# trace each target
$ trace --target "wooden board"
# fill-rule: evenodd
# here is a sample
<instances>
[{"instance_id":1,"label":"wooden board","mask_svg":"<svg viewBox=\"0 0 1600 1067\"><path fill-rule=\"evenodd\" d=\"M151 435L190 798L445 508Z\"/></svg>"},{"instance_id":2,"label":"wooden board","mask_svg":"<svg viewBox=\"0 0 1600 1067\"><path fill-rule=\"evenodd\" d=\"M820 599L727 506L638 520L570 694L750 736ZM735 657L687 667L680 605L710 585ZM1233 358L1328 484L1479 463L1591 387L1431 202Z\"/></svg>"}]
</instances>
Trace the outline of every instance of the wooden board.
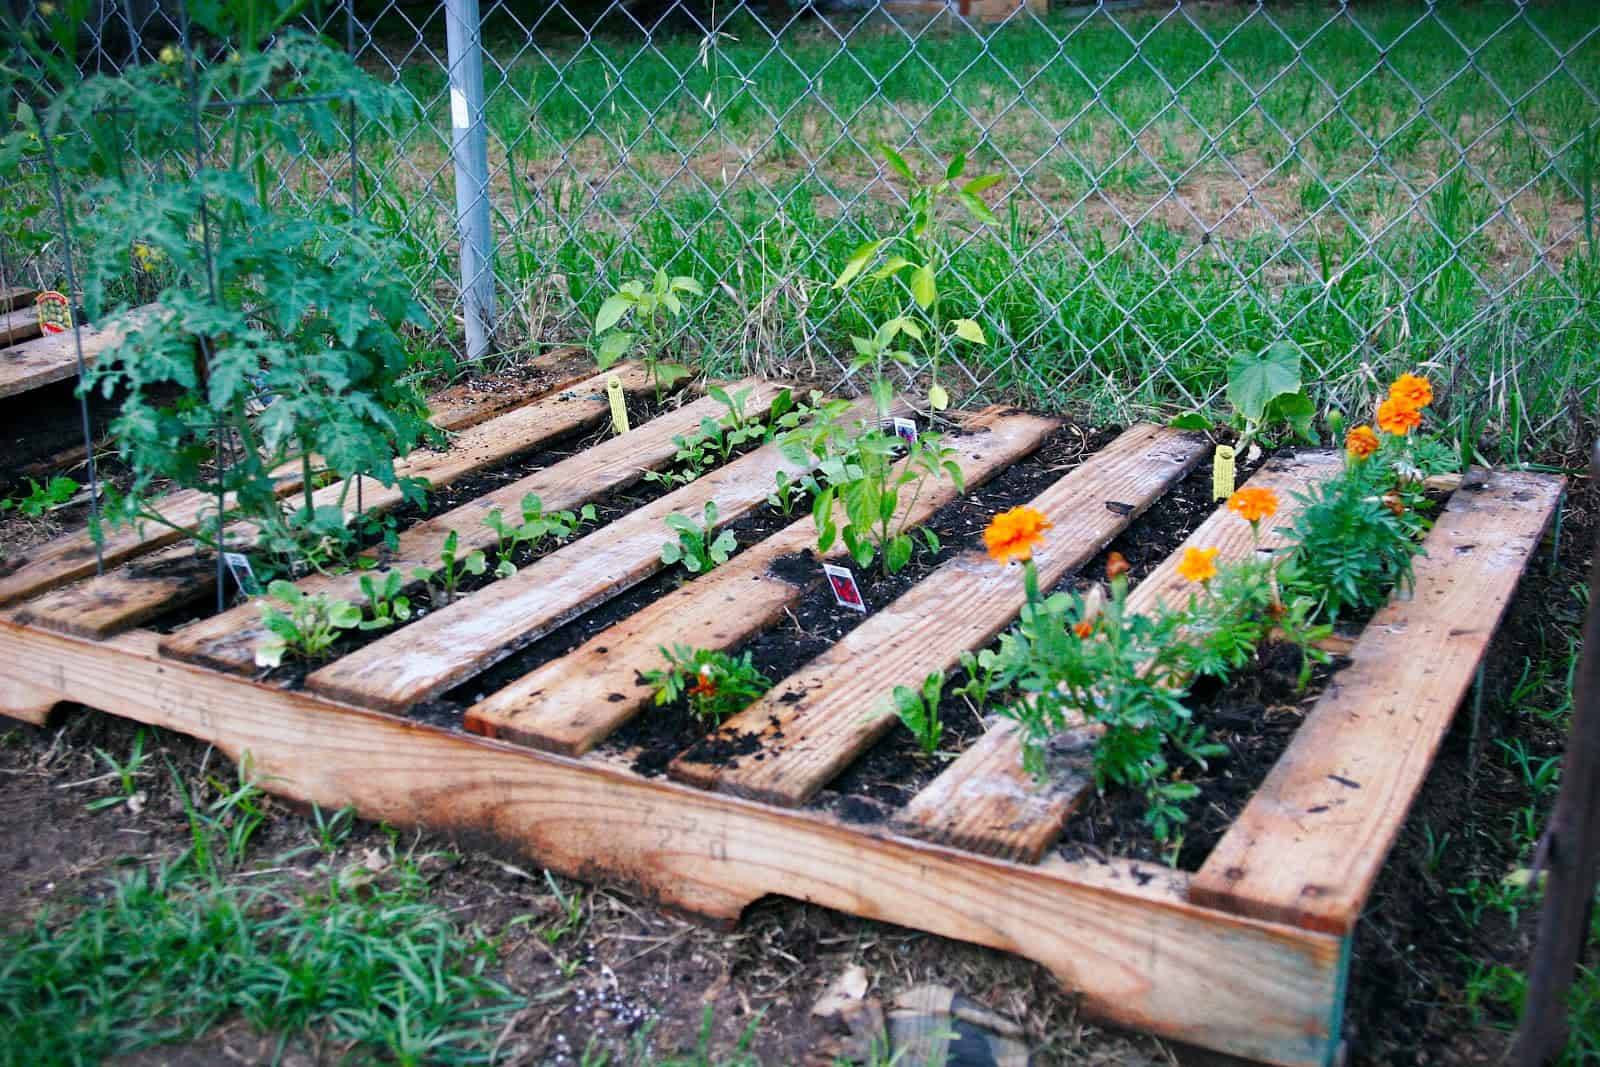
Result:
<instances>
[{"instance_id":1,"label":"wooden board","mask_svg":"<svg viewBox=\"0 0 1600 1067\"><path fill-rule=\"evenodd\" d=\"M774 561L816 548L816 526L809 515L742 553L727 564L661 598L468 709L464 725L470 730L572 755L582 754L646 707L653 700L653 688L641 680L640 673L661 666L659 647L680 644L709 649L730 649L776 622L785 610L824 578L820 566L806 570L804 580L788 568L780 573L770 570ZM983 483L1006 465L1037 448L1059 423L997 406L963 422L968 433L954 440L968 489ZM942 478L899 509L896 521L916 527L956 496L954 483ZM823 558L838 559L846 552L841 544ZM835 507L843 524L842 504Z\"/></svg>"},{"instance_id":2,"label":"wooden board","mask_svg":"<svg viewBox=\"0 0 1600 1067\"><path fill-rule=\"evenodd\" d=\"M215 591L215 558L186 541L80 583L43 594L18 608L18 617L29 623L90 637L105 637ZM573 388L462 431L446 451L417 451L394 465L398 476L423 478L431 486L442 486L600 421L610 413L601 375ZM386 486L365 478L361 500L367 514L382 514L404 500L398 485ZM357 495L338 482L313 492L314 507L341 506L350 514L356 513ZM630 366L622 370L623 390L637 396L652 388L644 368ZM226 529L229 545L249 545L258 534L254 526L239 521Z\"/></svg>"},{"instance_id":3,"label":"wooden board","mask_svg":"<svg viewBox=\"0 0 1600 1067\"><path fill-rule=\"evenodd\" d=\"M674 760L668 771L675 779L777 804L802 805L898 721L889 706L894 685L918 686L929 673L949 671L964 651L988 644L1012 621L1024 603L1020 568L997 565L976 549L947 562L890 605L879 610L832 647L722 726L716 738L757 737L761 746L751 755L702 763L694 746ZM1207 450L1204 439L1167 428L1136 425L1031 501L1056 524L1035 556L1041 587L1048 588L1089 560L1201 460Z\"/></svg>"},{"instance_id":4,"label":"wooden board","mask_svg":"<svg viewBox=\"0 0 1600 1067\"><path fill-rule=\"evenodd\" d=\"M900 832L982 853L1035 863L1059 836L1068 818L1092 783L1085 773L1040 782L1022 769L1022 743L1011 722L997 719L985 734L910 802L893 820ZM1300 453L1294 460L1273 460L1264 465L1246 484L1274 490L1280 497L1280 515L1263 525L1260 544L1256 543L1247 524L1222 505L1188 539L1129 594L1127 609L1138 614L1156 610L1163 601L1178 603L1187 593L1187 581L1176 571L1185 546L1218 548L1218 561L1243 558L1256 549L1274 550L1286 543L1275 527L1290 522L1297 507L1290 494L1304 491L1310 482L1336 473L1341 462L1335 453Z\"/></svg>"},{"instance_id":5,"label":"wooden board","mask_svg":"<svg viewBox=\"0 0 1600 1067\"><path fill-rule=\"evenodd\" d=\"M25 304L32 306L38 295L38 291L34 289L21 287L6 287L0 289L0 312L8 312Z\"/></svg>"},{"instance_id":6,"label":"wooden board","mask_svg":"<svg viewBox=\"0 0 1600 1067\"><path fill-rule=\"evenodd\" d=\"M74 532L14 554L0 574L0 607L94 574L97 561L94 542L88 532ZM216 500L212 495L186 490L168 494L154 503L158 511L170 522L172 527L150 523L105 530L101 553L107 568L171 544L186 536L181 530L194 528L208 514L215 514ZM447 400L432 420L442 430L462 430L477 424L478 405L452 403ZM280 495L300 488L298 466L275 471ZM597 404L586 426L605 418ZM576 409L568 407L567 414L576 414Z\"/></svg>"},{"instance_id":7,"label":"wooden board","mask_svg":"<svg viewBox=\"0 0 1600 1067\"><path fill-rule=\"evenodd\" d=\"M71 331L63 333L37 337L0 352L0 400L9 397L77 376L78 343ZM117 325L105 328L85 326L80 329L84 366L92 366L104 352L120 343L127 332ZM136 309L132 314L137 315L144 309Z\"/></svg>"},{"instance_id":8,"label":"wooden board","mask_svg":"<svg viewBox=\"0 0 1600 1067\"><path fill-rule=\"evenodd\" d=\"M1351 664L1337 675L1248 805L1221 840L1193 881L1192 898L1210 906L1340 935L1350 931L1522 575L1559 502L1564 480L1552 475L1472 471L1425 540L1426 555L1416 562L1416 587L1411 599L1392 599L1369 623L1351 652Z\"/></svg>"},{"instance_id":9,"label":"wooden board","mask_svg":"<svg viewBox=\"0 0 1600 1067\"><path fill-rule=\"evenodd\" d=\"M593 358L586 350L575 347L563 347L502 371L488 379L472 379L443 389L428 398L432 424L453 431L463 430L556 391L573 386L596 373Z\"/></svg>"},{"instance_id":10,"label":"wooden board","mask_svg":"<svg viewBox=\"0 0 1600 1067\"><path fill-rule=\"evenodd\" d=\"M707 396L674 411L661 414L622 436L615 436L572 457L409 528L400 535L394 552L374 550L367 557L380 561L377 571L397 571L405 577L407 594L421 585L411 577L415 567L437 565L443 543L453 530L458 536L458 552L493 548L498 536L482 522L496 508L509 517L518 516L521 499L530 492L539 497L546 513L571 509L639 481L647 470L663 468L673 460L677 450L673 437L695 433L703 418L717 418L726 410L715 400ZM265 635L256 603L246 603L170 634L160 644L164 655L242 674L254 673L254 649ZM304 594L361 601L360 572L340 575L312 575L295 583ZM764 416L780 388L751 379L730 388L751 388L747 411L752 418Z\"/></svg>"},{"instance_id":11,"label":"wooden board","mask_svg":"<svg viewBox=\"0 0 1600 1067\"><path fill-rule=\"evenodd\" d=\"M129 634L100 645L0 622L0 698L77 701L135 721L187 733L218 746L272 793L329 811L351 805L365 817L399 826L498 837L555 871L589 879L614 878L663 903L730 921L762 895L778 894L1023 955L1042 964L1080 995L1086 1014L1181 1041L1284 1065L1325 1064L1336 1046L1345 958L1341 939L1197 908L1185 902L1182 876L1127 862L1021 866L847 825L816 813L783 810L404 721L159 658L153 634Z\"/></svg>"},{"instance_id":12,"label":"wooden board","mask_svg":"<svg viewBox=\"0 0 1600 1067\"><path fill-rule=\"evenodd\" d=\"M805 470L784 457L777 444L768 444L542 558L510 578L500 580L307 676L309 690L359 705L397 711L438 694L661 569L661 545L675 537L664 524L668 514L681 513L700 523L705 502L715 502L720 529L763 504L780 470L794 478ZM857 401L848 417L863 418L872 410L870 403Z\"/></svg>"},{"instance_id":13,"label":"wooden board","mask_svg":"<svg viewBox=\"0 0 1600 1067\"><path fill-rule=\"evenodd\" d=\"M40 337L42 333L36 307L29 305L0 315L0 347L13 346ZM0 353L0 359L4 359L4 353Z\"/></svg>"}]
</instances>

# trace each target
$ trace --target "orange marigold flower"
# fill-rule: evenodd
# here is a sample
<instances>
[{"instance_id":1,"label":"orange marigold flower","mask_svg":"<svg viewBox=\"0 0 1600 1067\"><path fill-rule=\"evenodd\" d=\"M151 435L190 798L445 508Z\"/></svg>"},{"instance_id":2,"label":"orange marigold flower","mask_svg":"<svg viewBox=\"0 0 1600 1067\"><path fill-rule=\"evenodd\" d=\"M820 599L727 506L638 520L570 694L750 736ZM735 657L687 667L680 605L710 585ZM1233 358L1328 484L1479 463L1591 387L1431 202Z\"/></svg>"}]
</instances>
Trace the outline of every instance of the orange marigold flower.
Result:
<instances>
[{"instance_id":1,"label":"orange marigold flower","mask_svg":"<svg viewBox=\"0 0 1600 1067\"><path fill-rule=\"evenodd\" d=\"M1087 639L1093 632L1095 624L1093 619L1085 619L1074 624L1073 631L1076 636L1081 639Z\"/></svg>"},{"instance_id":2,"label":"orange marigold flower","mask_svg":"<svg viewBox=\"0 0 1600 1067\"><path fill-rule=\"evenodd\" d=\"M1399 436L1407 435L1421 425L1422 419L1420 409L1409 406L1398 400L1391 398L1381 402L1377 412L1377 420L1378 427L1388 433Z\"/></svg>"},{"instance_id":3,"label":"orange marigold flower","mask_svg":"<svg viewBox=\"0 0 1600 1067\"><path fill-rule=\"evenodd\" d=\"M1429 405L1433 398L1431 385L1426 378L1409 373L1401 374L1391 386L1388 395L1390 400L1398 401L1404 406L1417 411Z\"/></svg>"},{"instance_id":4,"label":"orange marigold flower","mask_svg":"<svg viewBox=\"0 0 1600 1067\"><path fill-rule=\"evenodd\" d=\"M688 695L695 697L715 697L718 693L718 687L708 671L703 670L698 673L695 684L687 690Z\"/></svg>"},{"instance_id":5,"label":"orange marigold flower","mask_svg":"<svg viewBox=\"0 0 1600 1067\"><path fill-rule=\"evenodd\" d=\"M1000 563L1018 562L1030 559L1035 548L1043 542L1043 532L1054 526L1039 510L1026 506L1019 506L995 515L982 535L988 553L993 560Z\"/></svg>"},{"instance_id":6,"label":"orange marigold flower","mask_svg":"<svg viewBox=\"0 0 1600 1067\"><path fill-rule=\"evenodd\" d=\"M1114 551L1108 554L1105 570L1107 579L1110 580L1128 574L1131 568L1125 557L1119 552Z\"/></svg>"},{"instance_id":7,"label":"orange marigold flower","mask_svg":"<svg viewBox=\"0 0 1600 1067\"><path fill-rule=\"evenodd\" d=\"M1378 450L1380 444L1378 436L1370 425L1362 425L1354 428L1347 433L1345 441L1347 451L1353 458L1362 459L1368 457Z\"/></svg>"},{"instance_id":8,"label":"orange marigold flower","mask_svg":"<svg viewBox=\"0 0 1600 1067\"><path fill-rule=\"evenodd\" d=\"M1177 569L1179 574L1188 581L1201 583L1209 581L1216 576L1218 572L1215 560L1219 550L1215 548L1199 548L1191 547L1186 549Z\"/></svg>"},{"instance_id":9,"label":"orange marigold flower","mask_svg":"<svg viewBox=\"0 0 1600 1067\"><path fill-rule=\"evenodd\" d=\"M1247 486L1236 491L1228 500L1228 508L1238 514L1247 521L1254 524L1275 514L1278 509L1278 497L1271 489Z\"/></svg>"}]
</instances>

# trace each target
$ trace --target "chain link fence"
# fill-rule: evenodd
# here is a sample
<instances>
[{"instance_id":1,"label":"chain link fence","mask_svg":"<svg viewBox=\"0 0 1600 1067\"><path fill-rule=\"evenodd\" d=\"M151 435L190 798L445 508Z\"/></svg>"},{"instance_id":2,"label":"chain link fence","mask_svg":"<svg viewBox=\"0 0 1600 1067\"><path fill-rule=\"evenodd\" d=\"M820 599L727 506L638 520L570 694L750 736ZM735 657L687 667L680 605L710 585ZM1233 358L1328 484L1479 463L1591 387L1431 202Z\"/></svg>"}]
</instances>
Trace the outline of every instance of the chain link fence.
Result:
<instances>
[{"instance_id":1,"label":"chain link fence","mask_svg":"<svg viewBox=\"0 0 1600 1067\"><path fill-rule=\"evenodd\" d=\"M635 0L631 3L356 1L306 16L311 26L411 96L412 118L355 127L347 156L304 154L275 161L274 190L310 209L347 198L398 239L398 258L435 326L425 342L477 356L587 340L599 303L622 283L662 270L699 279L707 294L675 322L669 345L714 371L755 370L848 381L853 342L907 303L905 274L836 289L832 281L862 241L906 227L911 187L885 156L891 147L928 183L964 154L965 177L998 176L983 193L992 222L955 211L940 277L940 306L981 323L987 344L963 346L945 378L964 402L1004 399L1118 419L1219 405L1229 357L1287 339L1298 346L1319 402L1361 416L1375 384L1400 368L1427 367L1464 441L1494 438L1513 455L1579 439L1600 406L1600 257L1594 246L1594 201L1600 162L1600 10L1589 4L1101 4L1063 8L1001 0L803 5ZM170 3L103 0L88 65L154 61L176 28Z\"/></svg>"}]
</instances>

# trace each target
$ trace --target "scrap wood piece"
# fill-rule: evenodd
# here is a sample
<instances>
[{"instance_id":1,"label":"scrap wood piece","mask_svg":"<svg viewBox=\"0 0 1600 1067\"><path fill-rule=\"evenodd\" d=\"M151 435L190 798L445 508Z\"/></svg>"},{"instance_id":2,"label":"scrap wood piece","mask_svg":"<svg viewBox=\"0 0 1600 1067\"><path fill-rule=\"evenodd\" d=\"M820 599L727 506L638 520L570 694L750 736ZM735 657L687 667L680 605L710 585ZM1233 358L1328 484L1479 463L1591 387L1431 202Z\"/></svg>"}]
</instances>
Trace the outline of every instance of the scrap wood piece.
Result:
<instances>
[{"instance_id":1,"label":"scrap wood piece","mask_svg":"<svg viewBox=\"0 0 1600 1067\"><path fill-rule=\"evenodd\" d=\"M408 593L423 584L412 576L414 568L437 565L444 542L453 531L458 537L458 554L495 547L499 536L483 520L496 509L512 519L520 514L521 498L530 493L538 496L545 514L571 509L638 482L647 471L667 466L677 455L675 437L693 434L704 418L717 418L725 411L716 399L704 397L673 411L663 413L625 435L610 437L602 443L409 528L400 535L394 550L374 549L365 555L376 563L374 571L332 575L314 574L295 583L302 593L358 601L364 599L359 584L364 573L398 572L404 579L403 592ZM255 671L254 650L265 634L257 604L246 603L177 631L161 640L162 655L246 675ZM763 415L781 390L751 378L730 388L752 390L746 411L752 418Z\"/></svg>"},{"instance_id":2,"label":"scrap wood piece","mask_svg":"<svg viewBox=\"0 0 1600 1067\"><path fill-rule=\"evenodd\" d=\"M66 534L15 554L0 570L0 606L13 603L96 573L96 548L89 530ZM151 504L168 524L146 522L104 530L100 554L107 567L178 542L216 510L215 496L194 490L182 490L163 496ZM478 425L476 407L447 402L431 421L442 430L460 430ZM300 464L290 463L273 471L279 496L300 489ZM574 427L573 433L602 419L608 409L602 404L591 404L590 419ZM596 376L594 389L602 389L604 378ZM578 409L568 404L566 414L577 414ZM581 384L574 389L590 388Z\"/></svg>"},{"instance_id":3,"label":"scrap wood piece","mask_svg":"<svg viewBox=\"0 0 1600 1067\"><path fill-rule=\"evenodd\" d=\"M1191 883L1191 898L1202 905L1324 932L1347 935L1355 922L1443 738L1559 502L1565 479L1553 475L1473 470L1424 541L1425 554L1415 562L1415 586L1410 599L1393 598L1370 620L1350 654L1351 662L1325 691L1257 792L1220 841Z\"/></svg>"},{"instance_id":4,"label":"scrap wood piece","mask_svg":"<svg viewBox=\"0 0 1600 1067\"><path fill-rule=\"evenodd\" d=\"M177 606L197 600L215 590L216 560L187 541L77 584L47 592L16 609L19 621L97 639L139 624ZM400 478L421 478L436 488L600 421L609 410L602 377L595 376L580 386L502 415L462 432L446 451L419 450L394 464ZM382 514L404 500L399 484L385 486L365 477L360 500L365 514ZM356 514L357 497L341 480L313 492L313 507L341 507L349 514ZM229 545L252 544L259 532L251 523L239 520L225 529ZM651 388L649 374L638 366L623 371L624 388L638 395Z\"/></svg>"},{"instance_id":5,"label":"scrap wood piece","mask_svg":"<svg viewBox=\"0 0 1600 1067\"><path fill-rule=\"evenodd\" d=\"M35 338L13 346L0 354L0 400L76 376L78 372L78 343L70 331ZM83 326L80 331L84 366L92 366L101 355L121 342L130 324L129 318L120 316L116 323L106 326ZM147 309L135 309L129 316L139 315Z\"/></svg>"},{"instance_id":6,"label":"scrap wood piece","mask_svg":"<svg viewBox=\"0 0 1600 1067\"><path fill-rule=\"evenodd\" d=\"M1025 602L1020 571L993 563L983 551L975 550L957 555L725 724L709 739L683 752L668 767L675 779L777 804L802 805L898 721L890 709L891 692L897 684L917 688L928 674L952 669L962 652L988 645L1015 617ZM1056 524L1035 558L1041 587L1048 588L1087 562L1199 462L1205 452L1205 440L1168 427L1134 426L1030 502ZM710 744L737 738L742 748L752 736L760 744L752 754L733 757L702 755Z\"/></svg>"},{"instance_id":7,"label":"scrap wood piece","mask_svg":"<svg viewBox=\"0 0 1600 1067\"><path fill-rule=\"evenodd\" d=\"M706 503L716 504L716 529L724 528L764 504L779 471L794 479L808 469L786 457L777 443L768 444L545 556L517 574L487 586L309 675L305 684L312 691L357 705L398 712L444 691L662 569L661 549L674 536L664 522L670 514L683 514L699 525ZM860 400L850 407L847 418L868 418L874 405Z\"/></svg>"},{"instance_id":8,"label":"scrap wood piece","mask_svg":"<svg viewBox=\"0 0 1600 1067\"><path fill-rule=\"evenodd\" d=\"M466 729L571 755L582 755L646 707L655 693L640 675L661 665L660 647L678 644L710 649L730 649L776 622L786 609L824 578L814 551L818 533L809 515L767 538L709 574L683 586L597 634L576 649L540 667L467 709ZM982 484L1016 459L1035 450L1059 422L996 406L964 420L964 434L951 439L968 488ZM957 495L951 480L941 477L912 500L902 501L898 514L907 526L918 526ZM848 552L841 542L823 558L837 560ZM835 508L843 523L843 503Z\"/></svg>"},{"instance_id":9,"label":"scrap wood piece","mask_svg":"<svg viewBox=\"0 0 1600 1067\"><path fill-rule=\"evenodd\" d=\"M1070 752L1093 744L1094 729L1088 725L1067 730L1059 747L1070 753L1054 776L1040 782L1022 768L1022 740L1013 722L999 719L892 820L899 832L981 853L1026 862L1037 862L1060 834L1093 781ZM1188 582L1176 570L1186 547L1218 548L1218 562L1243 559L1255 550L1274 551L1287 542L1277 528L1290 523L1300 507L1291 494L1302 492L1313 482L1334 475L1341 461L1335 452L1302 452L1291 458L1269 460L1246 484L1275 491L1281 500L1278 516L1262 526L1259 544L1247 524L1224 506L1218 508L1168 558L1130 592L1125 609L1134 614L1152 613L1164 602L1178 603L1187 593Z\"/></svg>"}]
</instances>

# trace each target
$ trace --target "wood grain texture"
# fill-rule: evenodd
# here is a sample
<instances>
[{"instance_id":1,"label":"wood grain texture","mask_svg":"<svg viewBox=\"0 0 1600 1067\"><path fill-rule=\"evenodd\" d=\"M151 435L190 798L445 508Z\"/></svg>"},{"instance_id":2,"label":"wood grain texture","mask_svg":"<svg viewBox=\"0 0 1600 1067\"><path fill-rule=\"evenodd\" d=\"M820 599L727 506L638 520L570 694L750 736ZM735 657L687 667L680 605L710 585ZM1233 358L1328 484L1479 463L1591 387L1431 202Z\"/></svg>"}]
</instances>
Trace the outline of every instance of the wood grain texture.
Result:
<instances>
[{"instance_id":1,"label":"wood grain texture","mask_svg":"<svg viewBox=\"0 0 1600 1067\"><path fill-rule=\"evenodd\" d=\"M669 514L684 514L699 524L706 502L715 503L719 530L763 504L780 470L795 478L805 470L784 457L777 444L768 444L545 556L513 576L491 584L307 676L306 685L313 692L362 706L398 712L440 693L663 568L660 555L663 544L676 536L664 524ZM852 405L848 418L866 418L873 406L865 401Z\"/></svg>"},{"instance_id":2,"label":"wood grain texture","mask_svg":"<svg viewBox=\"0 0 1600 1067\"><path fill-rule=\"evenodd\" d=\"M188 541L155 552L97 577L45 593L15 609L21 622L99 639L146 621L175 607L197 600L215 591L215 557ZM578 385L460 432L447 450L419 450L394 464L399 477L420 478L432 486L442 486L548 442L591 426L609 415L603 376L595 376ZM366 514L379 515L400 504L404 497L398 485L385 486L367 478L360 499ZM343 507L348 514L356 514L357 496L338 481L313 492L315 507ZM651 389L648 374L640 367L622 369L623 390L638 396ZM230 524L225 531L229 545L250 545L259 531L243 521Z\"/></svg>"},{"instance_id":3,"label":"wood grain texture","mask_svg":"<svg viewBox=\"0 0 1600 1067\"><path fill-rule=\"evenodd\" d=\"M17 287L0 288L0 312L8 312L25 304L32 306L39 293L36 289Z\"/></svg>"},{"instance_id":4,"label":"wood grain texture","mask_svg":"<svg viewBox=\"0 0 1600 1067\"><path fill-rule=\"evenodd\" d=\"M1092 782L1088 774L1069 767L1041 782L1022 769L1022 744L1013 722L995 719L981 738L907 804L892 821L901 832L984 854L1036 863L1058 836ZM1310 452L1267 462L1246 484L1278 492L1281 512L1263 527L1258 546L1247 523L1221 506L1170 556L1128 594L1127 610L1141 614L1156 611L1163 601L1177 603L1187 595L1187 581L1176 571L1185 547L1217 547L1219 562L1244 558L1257 549L1274 551L1286 543L1275 527L1291 522L1298 507L1290 495L1338 471L1341 460L1335 453ZM1093 742L1094 728L1080 725L1082 748Z\"/></svg>"},{"instance_id":5,"label":"wood grain texture","mask_svg":"<svg viewBox=\"0 0 1600 1067\"><path fill-rule=\"evenodd\" d=\"M76 531L14 554L0 573L0 606L11 604L95 573L96 549L88 531ZM105 531L102 553L107 568L182 540L181 530L151 523ZM153 503L159 513L180 529L194 528L206 515L215 513L215 498L207 494L186 490L168 494ZM451 431L462 430L478 424L479 406L446 400L431 419L438 428ZM295 491L300 485L298 463L274 471L280 495ZM559 359L551 363L552 370L562 364ZM545 365L538 358L532 363L541 368Z\"/></svg>"},{"instance_id":6,"label":"wood grain texture","mask_svg":"<svg viewBox=\"0 0 1600 1067\"><path fill-rule=\"evenodd\" d=\"M1023 955L1052 970L1096 1017L1221 1051L1284 1065L1323 1064L1336 1044L1342 964L1340 939L1193 907L1183 900L1182 876L1131 863L1014 865L839 823L823 815L772 808L590 764L411 723L159 658L153 634L132 633L97 644L0 622L0 677L146 724L177 730L217 745L272 793L331 811L351 805L368 819L450 833L492 836L525 852L534 862L577 878L617 880L656 900L729 921L759 896L778 894Z\"/></svg>"},{"instance_id":7,"label":"wood grain texture","mask_svg":"<svg viewBox=\"0 0 1600 1067\"><path fill-rule=\"evenodd\" d=\"M585 349L565 347L538 356L485 380L473 378L434 393L428 399L431 421L435 426L452 431L464 430L551 393L574 386L595 374L594 359Z\"/></svg>"},{"instance_id":8,"label":"wood grain texture","mask_svg":"<svg viewBox=\"0 0 1600 1067\"><path fill-rule=\"evenodd\" d=\"M1210 906L1342 935L1351 929L1523 573L1559 502L1565 480L1551 475L1471 471L1424 542L1426 555L1417 561L1415 590L1411 599L1392 599L1368 624L1351 652L1351 664L1337 674L1251 801L1212 852L1191 885L1193 898Z\"/></svg>"},{"instance_id":9,"label":"wood grain texture","mask_svg":"<svg viewBox=\"0 0 1600 1067\"><path fill-rule=\"evenodd\" d=\"M73 332L42 336L13 346L0 354L0 400L76 376L78 351ZM92 366L104 352L118 344L125 335L126 329L115 326L104 328L86 326L81 329L82 352L85 365Z\"/></svg>"},{"instance_id":10,"label":"wood grain texture","mask_svg":"<svg viewBox=\"0 0 1600 1067\"><path fill-rule=\"evenodd\" d=\"M709 574L683 586L590 638L576 649L540 667L468 709L464 725L471 731L580 756L651 703L655 690L641 680L640 673L661 666L660 647L680 644L709 649L729 649L778 621L783 611L823 579L820 566L807 571L808 581L797 581L792 570L780 575L769 570L775 560L816 548L816 527L809 515L752 547ZM984 483L1006 465L1037 448L1059 422L994 407L964 421L968 434L953 440L968 489ZM901 506L895 519L917 527L957 495L953 483L943 478ZM839 559L846 551L841 544L824 558ZM835 507L843 524L842 504Z\"/></svg>"},{"instance_id":11,"label":"wood grain texture","mask_svg":"<svg viewBox=\"0 0 1600 1067\"><path fill-rule=\"evenodd\" d=\"M496 508L508 516L518 516L522 498L530 492L538 496L546 513L574 508L637 482L648 470L663 468L674 459L677 449L673 437L695 433L703 418L717 418L725 411L716 400L706 397L647 421L624 436L615 436L576 455L409 528L400 535L395 550L373 550L366 555L377 562L375 572L398 571L406 580L403 588L408 594L422 584L411 577L414 568L437 565L442 546L452 531L458 535L458 552L493 548L498 536L482 522ZM162 654L245 675L255 672L254 650L265 634L257 604L246 603L172 633L161 642ZM337 575L312 575L295 583L306 594L361 601L360 573ZM732 387L752 389L746 410L753 417L762 417L781 388L750 379Z\"/></svg>"},{"instance_id":12,"label":"wood grain texture","mask_svg":"<svg viewBox=\"0 0 1600 1067\"><path fill-rule=\"evenodd\" d=\"M36 307L29 305L0 315L0 347L14 346L40 337L42 333Z\"/></svg>"},{"instance_id":13,"label":"wood grain texture","mask_svg":"<svg viewBox=\"0 0 1600 1067\"><path fill-rule=\"evenodd\" d=\"M928 674L952 669L962 652L988 644L1011 622L1025 603L1020 569L997 565L976 549L945 563L893 603L879 610L812 662L779 683L760 700L725 722L714 736L721 740L756 737L760 747L750 755L702 761L698 744L678 756L668 768L672 778L776 804L802 805L876 740L898 723L889 703L895 685L918 686ZM1203 458L1206 441L1172 429L1144 425L1131 428L1031 501L1056 524L1035 556L1041 587L1048 588L1089 560Z\"/></svg>"}]
</instances>

